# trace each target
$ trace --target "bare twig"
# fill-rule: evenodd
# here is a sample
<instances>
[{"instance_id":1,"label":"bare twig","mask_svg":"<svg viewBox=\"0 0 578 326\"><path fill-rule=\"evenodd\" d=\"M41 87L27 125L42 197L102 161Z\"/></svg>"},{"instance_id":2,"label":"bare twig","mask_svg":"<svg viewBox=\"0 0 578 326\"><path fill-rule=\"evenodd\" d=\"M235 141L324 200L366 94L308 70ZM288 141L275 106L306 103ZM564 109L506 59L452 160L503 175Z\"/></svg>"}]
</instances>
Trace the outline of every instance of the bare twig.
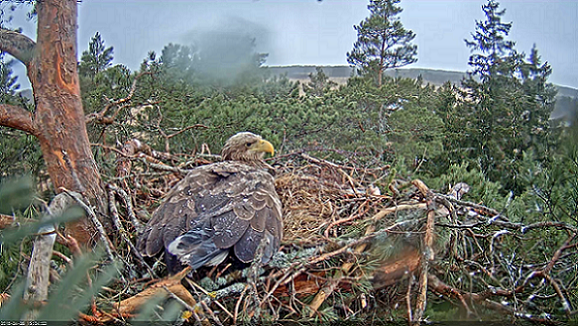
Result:
<instances>
[{"instance_id":1,"label":"bare twig","mask_svg":"<svg viewBox=\"0 0 578 326\"><path fill-rule=\"evenodd\" d=\"M112 123L122 108L126 107L128 106L123 104L130 102L136 90L136 86L139 79L144 75L150 75L152 72L145 71L138 74L134 79L132 83L131 88L128 95L124 98L109 102L101 111L87 115L85 118L85 122L88 123L96 120L97 122L102 123L108 124ZM117 110L113 114L111 118L105 119L106 114L110 108L115 107L113 106L118 106Z\"/></svg>"},{"instance_id":2,"label":"bare twig","mask_svg":"<svg viewBox=\"0 0 578 326\"><path fill-rule=\"evenodd\" d=\"M421 270L419 278L418 295L416 301L416 306L413 318L410 322L411 325L419 325L423 318L425 312L427 301L427 289L429 269L429 265L434 259L433 239L434 235L435 215L435 209L433 199L428 199L427 202L428 208L426 228L424 239L424 243L423 256L421 260Z\"/></svg>"},{"instance_id":3,"label":"bare twig","mask_svg":"<svg viewBox=\"0 0 578 326\"><path fill-rule=\"evenodd\" d=\"M113 223L117 230L120 235L131 250L132 254L137 258L137 260L141 266L145 267L151 277L157 277L155 273L151 268L144 260L141 254L128 237L127 232L120 221L118 212L116 206L116 202L114 196L115 193L110 186L109 189L109 209Z\"/></svg>"},{"instance_id":4,"label":"bare twig","mask_svg":"<svg viewBox=\"0 0 578 326\"><path fill-rule=\"evenodd\" d=\"M86 212L97 229L100 238L104 246L110 261L114 261L113 247L114 247L107 234L102 224L97 217L92 208L85 203L80 194L61 187L60 189L65 192L79 204Z\"/></svg>"},{"instance_id":5,"label":"bare twig","mask_svg":"<svg viewBox=\"0 0 578 326\"><path fill-rule=\"evenodd\" d=\"M108 184L108 187L115 192L122 198L126 208L127 214L133 225L137 231L137 235L138 233L139 235L143 228L142 224L140 223L135 214L133 209L132 200L129 196L127 192L123 189L113 184Z\"/></svg>"}]
</instances>

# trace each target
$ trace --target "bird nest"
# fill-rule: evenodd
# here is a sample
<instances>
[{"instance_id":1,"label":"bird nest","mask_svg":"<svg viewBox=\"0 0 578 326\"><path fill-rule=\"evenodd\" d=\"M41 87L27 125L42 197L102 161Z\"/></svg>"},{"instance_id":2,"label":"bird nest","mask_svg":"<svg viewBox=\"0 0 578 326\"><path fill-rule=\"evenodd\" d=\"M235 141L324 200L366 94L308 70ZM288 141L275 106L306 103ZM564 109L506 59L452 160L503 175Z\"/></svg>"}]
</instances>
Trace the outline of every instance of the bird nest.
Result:
<instances>
[{"instance_id":1,"label":"bird nest","mask_svg":"<svg viewBox=\"0 0 578 326\"><path fill-rule=\"evenodd\" d=\"M341 165L301 153L286 155L270 162L275 168L276 188L283 204L284 235L280 250L267 266L243 265L230 260L214 268L204 267L192 273L189 269L168 278L162 258L144 259L133 249L138 230L172 186L194 166L211 162L215 157L204 156L177 158L160 154L134 145L124 147L117 163L116 176L108 186L113 227L103 235L110 249L108 260L124 261L122 272L97 299L90 314L82 314L80 319L97 323L132 319L141 311L140 318L160 318L159 306L175 303L186 312L173 318L220 324L245 322L363 320L387 321L405 319L415 321L424 320L426 306L444 300L452 303L458 318L481 318L495 315L487 311L498 311L505 316L515 316L536 321L540 318L531 304L509 305L510 301L524 302L531 296L523 289L535 285L534 278L550 279L552 286L543 285L536 292L567 302L568 296L555 288L564 288L568 278L565 271L574 266L570 254L546 258L545 263L528 266L510 283L503 280L517 271L508 257L524 248L533 230L548 229L560 236L576 233L576 228L563 224L543 223L532 227L513 222L489 207L461 200L459 196L436 193L419 180L397 180L390 176L388 167L369 168ZM575 248L574 237L561 237L561 248ZM466 276L470 281L469 286L462 283ZM535 254L536 248L532 247L527 255Z\"/></svg>"}]
</instances>

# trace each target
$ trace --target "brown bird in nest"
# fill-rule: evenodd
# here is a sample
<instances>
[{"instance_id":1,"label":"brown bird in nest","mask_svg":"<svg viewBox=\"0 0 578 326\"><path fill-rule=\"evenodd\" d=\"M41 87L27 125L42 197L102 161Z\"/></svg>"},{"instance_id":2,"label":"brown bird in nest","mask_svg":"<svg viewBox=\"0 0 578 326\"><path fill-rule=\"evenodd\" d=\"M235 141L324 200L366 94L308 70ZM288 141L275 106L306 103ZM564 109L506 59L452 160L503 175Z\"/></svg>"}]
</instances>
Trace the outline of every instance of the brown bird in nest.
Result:
<instances>
[{"instance_id":1,"label":"brown bird in nest","mask_svg":"<svg viewBox=\"0 0 578 326\"><path fill-rule=\"evenodd\" d=\"M240 262L249 263L253 261L258 247L263 240L263 252L261 263L266 264L279 249L283 231L281 203L275 189L274 178L269 172L272 168L262 160L265 153L275 154L271 143L250 132L242 132L233 136L226 142L221 154L223 161L198 167L193 170L170 191L161 205L154 213L137 242L138 248L144 256L154 256L164 248L169 271L175 272L182 268L181 264L197 269L203 266L214 266L224 261L231 251Z\"/></svg>"}]
</instances>

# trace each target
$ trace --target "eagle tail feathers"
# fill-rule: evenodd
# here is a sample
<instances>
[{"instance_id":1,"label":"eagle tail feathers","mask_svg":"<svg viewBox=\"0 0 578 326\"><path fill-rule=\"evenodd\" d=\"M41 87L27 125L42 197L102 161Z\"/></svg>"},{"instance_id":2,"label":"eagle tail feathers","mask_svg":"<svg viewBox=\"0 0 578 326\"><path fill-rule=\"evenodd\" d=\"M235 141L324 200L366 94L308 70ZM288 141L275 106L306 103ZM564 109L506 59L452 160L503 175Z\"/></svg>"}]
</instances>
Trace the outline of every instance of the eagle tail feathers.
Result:
<instances>
[{"instance_id":1,"label":"eagle tail feathers","mask_svg":"<svg viewBox=\"0 0 578 326\"><path fill-rule=\"evenodd\" d=\"M183 265L189 265L195 270L203 266L214 266L224 261L228 255L229 251L230 250L218 248L211 239L205 239L197 233L189 231L173 240L167 249L168 253L177 257Z\"/></svg>"}]
</instances>

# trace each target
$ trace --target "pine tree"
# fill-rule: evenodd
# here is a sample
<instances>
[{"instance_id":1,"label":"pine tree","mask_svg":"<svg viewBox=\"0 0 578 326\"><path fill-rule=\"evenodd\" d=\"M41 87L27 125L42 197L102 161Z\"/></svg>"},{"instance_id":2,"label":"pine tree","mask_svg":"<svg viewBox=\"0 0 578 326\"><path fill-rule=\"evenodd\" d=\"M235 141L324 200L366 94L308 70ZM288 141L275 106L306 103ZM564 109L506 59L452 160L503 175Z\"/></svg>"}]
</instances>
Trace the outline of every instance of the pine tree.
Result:
<instances>
[{"instance_id":1,"label":"pine tree","mask_svg":"<svg viewBox=\"0 0 578 326\"><path fill-rule=\"evenodd\" d=\"M471 52L478 52L471 55L469 59L469 65L474 69L469 74L478 76L483 83L489 82L491 78L501 74L508 75L513 72L513 67L509 66L510 69L503 69L509 67L504 65L508 61L504 59L508 57L513 57L515 42L506 39L513 24L502 22L502 17L505 13L505 9L498 11L499 3L493 0L489 0L482 8L486 16L486 21L476 21L476 31L472 35L473 41L464 40L468 48L469 47Z\"/></svg>"},{"instance_id":2,"label":"pine tree","mask_svg":"<svg viewBox=\"0 0 578 326\"><path fill-rule=\"evenodd\" d=\"M303 84L303 89L305 93L312 96L321 97L325 94L324 93L333 87L337 86L337 83L328 79L330 78L323 71L322 67L316 67L316 74L310 73L309 76L310 80L307 84Z\"/></svg>"},{"instance_id":3,"label":"pine tree","mask_svg":"<svg viewBox=\"0 0 578 326\"><path fill-rule=\"evenodd\" d=\"M105 43L98 31L91 40L89 44L89 50L83 52L81 58L79 69L80 74L86 76L93 78L100 72L106 69L111 65L113 58L113 46L105 48Z\"/></svg>"},{"instance_id":4,"label":"pine tree","mask_svg":"<svg viewBox=\"0 0 578 326\"><path fill-rule=\"evenodd\" d=\"M13 74L12 66L15 62L12 60L4 60L4 54L0 54L0 103L7 103L8 99L14 97L20 86L17 82L18 77Z\"/></svg>"},{"instance_id":5,"label":"pine tree","mask_svg":"<svg viewBox=\"0 0 578 326\"><path fill-rule=\"evenodd\" d=\"M486 17L486 21L476 21L476 31L472 35L472 40L464 40L472 53L468 62L472 69L462 83L461 102L457 107L455 112L451 112L453 125L445 130L451 130L455 134L445 138L452 140L450 147L459 148L466 158L478 164L482 172L491 180L502 182L506 191L513 190L518 194L523 187L517 178L520 161L526 151L533 150L539 158L545 159L547 155L548 120L555 94L551 84L546 83L551 71L550 65L542 63L535 46L528 57L515 49L515 42L507 39L512 24L501 21L506 10L500 10L498 1L490 0L481 7Z\"/></svg>"},{"instance_id":6,"label":"pine tree","mask_svg":"<svg viewBox=\"0 0 578 326\"><path fill-rule=\"evenodd\" d=\"M400 7L395 5L401 0L370 0L368 7L371 15L354 28L358 34L358 38L352 51L347 53L347 62L358 68L358 72L362 75L371 75L377 78L377 85L382 86L382 76L384 71L391 68L401 67L413 63L417 61L417 46L411 43L416 35L410 30L406 30L397 16L404 10Z\"/></svg>"}]
</instances>

